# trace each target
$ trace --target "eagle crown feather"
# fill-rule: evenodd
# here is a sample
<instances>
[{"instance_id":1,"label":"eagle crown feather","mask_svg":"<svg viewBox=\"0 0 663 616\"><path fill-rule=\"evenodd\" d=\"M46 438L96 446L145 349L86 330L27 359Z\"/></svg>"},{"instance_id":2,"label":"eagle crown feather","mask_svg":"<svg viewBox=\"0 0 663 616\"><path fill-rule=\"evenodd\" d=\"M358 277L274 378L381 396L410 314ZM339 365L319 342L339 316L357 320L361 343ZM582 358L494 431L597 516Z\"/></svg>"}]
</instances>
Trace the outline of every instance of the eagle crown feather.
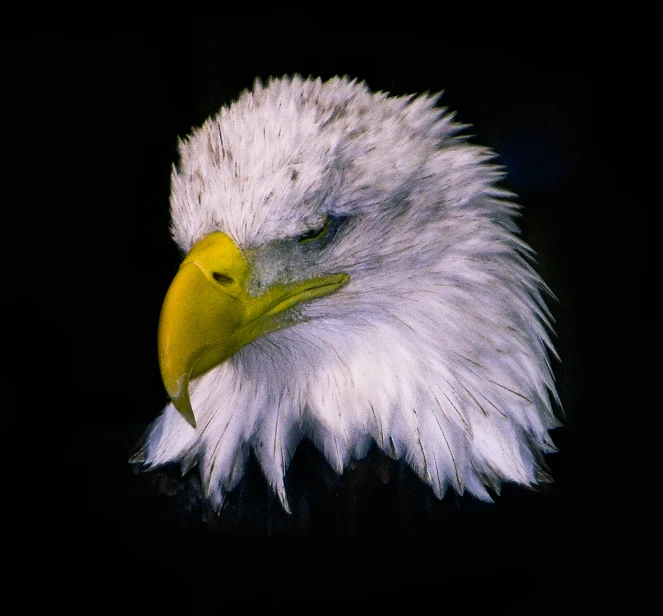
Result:
<instances>
[{"instance_id":1,"label":"eagle crown feather","mask_svg":"<svg viewBox=\"0 0 663 616\"><path fill-rule=\"evenodd\" d=\"M178 461L185 471L197 463L208 498L217 508L241 478L248 455L253 450L271 487L289 512L284 480L288 465L301 439L308 437L340 474L352 459L364 457L372 443L394 458L404 458L440 499L450 487L488 502L504 481L534 486L545 474L544 454L556 451L548 432L559 424L552 407L559 404L548 356L556 354L550 340L550 315L542 297L549 292L531 265L531 250L518 236L512 195L497 186L502 174L490 150L468 143L450 113L436 106L437 96L391 97L343 77L324 82L295 76L258 82L180 144L181 162L172 172L172 236L185 253L209 233L224 232L249 256L253 289L336 272L348 273L350 282L330 295L294 306L287 314L288 326L257 339L189 384L198 425L193 429L169 403L147 433L142 459L147 469ZM331 221L337 226L329 240L308 247L297 239Z\"/></svg>"}]
</instances>

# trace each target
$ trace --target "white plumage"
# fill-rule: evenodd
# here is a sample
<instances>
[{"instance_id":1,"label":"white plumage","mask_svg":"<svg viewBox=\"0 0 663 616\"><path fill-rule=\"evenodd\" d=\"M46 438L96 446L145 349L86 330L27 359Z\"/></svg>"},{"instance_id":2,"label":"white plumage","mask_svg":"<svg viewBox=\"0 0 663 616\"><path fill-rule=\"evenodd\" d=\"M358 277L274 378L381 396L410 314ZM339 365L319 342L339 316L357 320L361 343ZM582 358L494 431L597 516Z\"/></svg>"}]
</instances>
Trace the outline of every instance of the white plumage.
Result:
<instances>
[{"instance_id":1,"label":"white plumage","mask_svg":"<svg viewBox=\"0 0 663 616\"><path fill-rule=\"evenodd\" d=\"M180 144L181 163L172 173L172 230L175 241L186 252L205 235L222 230L237 244L252 265L251 288L256 292L275 284L343 271L351 281L330 295L294 306L286 316L289 326L255 340L189 385L198 427L191 427L170 403L149 430L140 458L148 468L179 461L185 471L197 464L209 499L217 507L241 478L248 455L253 450L269 482L288 511L284 480L290 459L303 437L309 437L340 474L351 460L363 457L373 442L393 458L404 458L440 499L450 487L488 501L504 481L530 485L541 479L543 454L555 451L548 431L558 425L552 405L558 402L548 356L554 353L549 337L549 316L542 298L547 288L530 265L530 250L518 237L510 195L496 185L501 176L489 150L469 144L458 132L463 128L428 96L397 98L369 91L364 84L339 78L324 82L294 77L257 84ZM327 219L335 225L328 242L310 247L295 239L321 226Z\"/></svg>"}]
</instances>

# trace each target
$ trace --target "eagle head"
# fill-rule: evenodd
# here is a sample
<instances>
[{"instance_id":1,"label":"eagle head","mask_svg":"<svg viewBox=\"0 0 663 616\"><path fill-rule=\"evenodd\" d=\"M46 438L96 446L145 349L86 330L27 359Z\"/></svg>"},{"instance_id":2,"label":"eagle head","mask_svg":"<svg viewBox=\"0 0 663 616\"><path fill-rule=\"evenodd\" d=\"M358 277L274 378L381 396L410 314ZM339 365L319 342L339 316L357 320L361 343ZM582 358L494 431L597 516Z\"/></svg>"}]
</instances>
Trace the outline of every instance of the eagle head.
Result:
<instances>
[{"instance_id":1,"label":"eagle head","mask_svg":"<svg viewBox=\"0 0 663 616\"><path fill-rule=\"evenodd\" d=\"M207 498L217 508L240 480L251 451L288 512L284 477L300 440L308 438L339 474L374 445L395 459L404 459L440 499L449 487L487 501L503 482L534 485L543 477L543 454L555 451L548 431L558 425L552 406L557 400L551 367L550 318L543 297L548 290L531 265L531 251L519 237L511 195L496 185L502 176L490 150L470 144L460 133L463 128L431 96L395 97L369 91L365 84L338 77L325 82L297 77L259 82L180 143L180 163L172 172L171 206L173 238L186 255L164 299L158 332L160 370L171 401L150 428L136 460L148 469L175 462L186 471L197 465Z\"/></svg>"}]
</instances>

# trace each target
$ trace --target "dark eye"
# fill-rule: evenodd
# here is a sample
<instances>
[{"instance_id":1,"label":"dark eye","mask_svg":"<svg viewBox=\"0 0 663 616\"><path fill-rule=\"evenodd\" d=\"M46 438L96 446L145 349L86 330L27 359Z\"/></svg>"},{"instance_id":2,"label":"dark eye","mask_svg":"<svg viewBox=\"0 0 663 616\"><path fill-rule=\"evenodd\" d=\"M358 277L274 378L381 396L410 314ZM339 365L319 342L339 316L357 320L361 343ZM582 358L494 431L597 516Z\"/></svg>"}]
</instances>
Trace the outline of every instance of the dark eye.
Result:
<instances>
[{"instance_id":1,"label":"dark eye","mask_svg":"<svg viewBox=\"0 0 663 616\"><path fill-rule=\"evenodd\" d=\"M321 249L325 247L333 240L349 218L348 216L340 215L330 215L326 218L324 223L321 227L310 230L294 238L300 245L306 248L310 248Z\"/></svg>"},{"instance_id":2,"label":"dark eye","mask_svg":"<svg viewBox=\"0 0 663 616\"><path fill-rule=\"evenodd\" d=\"M330 224L330 217L327 217L322 227L315 229L311 229L300 235L296 239L300 244L304 244L315 241L321 239L326 235L329 230Z\"/></svg>"}]
</instances>

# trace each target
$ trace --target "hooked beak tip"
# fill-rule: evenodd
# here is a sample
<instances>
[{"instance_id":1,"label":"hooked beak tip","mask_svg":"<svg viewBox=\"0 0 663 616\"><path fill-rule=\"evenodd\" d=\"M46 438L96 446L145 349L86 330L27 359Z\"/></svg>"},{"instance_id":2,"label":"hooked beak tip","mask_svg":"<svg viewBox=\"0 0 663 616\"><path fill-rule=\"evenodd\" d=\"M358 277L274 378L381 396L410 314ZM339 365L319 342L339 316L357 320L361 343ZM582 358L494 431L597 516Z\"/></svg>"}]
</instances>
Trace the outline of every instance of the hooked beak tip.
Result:
<instances>
[{"instance_id":1,"label":"hooked beak tip","mask_svg":"<svg viewBox=\"0 0 663 616\"><path fill-rule=\"evenodd\" d=\"M178 379L177 386L171 389L167 388L170 399L175 408L191 427L196 428L196 422L191 403L188 390L188 379L183 378Z\"/></svg>"}]
</instances>

